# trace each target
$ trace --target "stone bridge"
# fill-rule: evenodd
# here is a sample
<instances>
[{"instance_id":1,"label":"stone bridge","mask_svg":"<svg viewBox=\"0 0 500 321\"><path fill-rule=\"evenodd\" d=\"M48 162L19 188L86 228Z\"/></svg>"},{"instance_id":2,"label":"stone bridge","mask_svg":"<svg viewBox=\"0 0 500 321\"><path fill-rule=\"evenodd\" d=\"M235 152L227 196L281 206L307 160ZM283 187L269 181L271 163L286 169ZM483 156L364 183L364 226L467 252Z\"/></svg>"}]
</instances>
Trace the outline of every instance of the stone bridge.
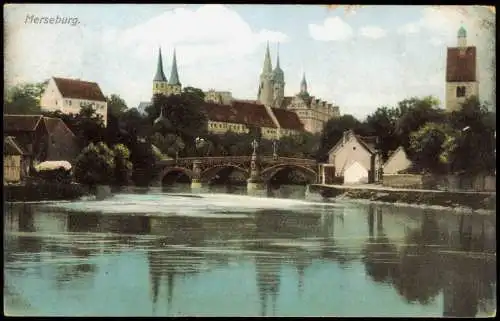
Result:
<instances>
[{"instance_id":1,"label":"stone bridge","mask_svg":"<svg viewBox=\"0 0 500 321\"><path fill-rule=\"evenodd\" d=\"M169 180L174 183L177 177L185 175L191 180L192 186L198 184L206 184L218 176L222 176L228 173L236 170L244 174L248 182L257 182L266 184L279 172L283 170L296 170L302 173L310 185L318 181L318 165L316 161L311 159L292 158L273 156L268 156L260 157L255 153L251 156L199 157L179 158L176 160L169 160L157 162L158 172L157 182L160 183Z\"/></svg>"}]
</instances>

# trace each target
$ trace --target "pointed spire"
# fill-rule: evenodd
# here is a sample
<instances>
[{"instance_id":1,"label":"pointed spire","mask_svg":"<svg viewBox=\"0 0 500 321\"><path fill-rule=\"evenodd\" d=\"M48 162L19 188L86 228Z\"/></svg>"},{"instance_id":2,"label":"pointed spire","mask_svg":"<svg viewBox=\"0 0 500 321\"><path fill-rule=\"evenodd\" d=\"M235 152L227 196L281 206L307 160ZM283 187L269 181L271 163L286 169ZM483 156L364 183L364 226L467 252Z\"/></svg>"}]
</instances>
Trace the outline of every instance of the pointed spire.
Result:
<instances>
[{"instance_id":1,"label":"pointed spire","mask_svg":"<svg viewBox=\"0 0 500 321\"><path fill-rule=\"evenodd\" d=\"M269 42L267 42L267 44L264 63L263 69L263 73L271 73L272 71L272 66L271 62L269 46Z\"/></svg>"},{"instance_id":2,"label":"pointed spire","mask_svg":"<svg viewBox=\"0 0 500 321\"><path fill-rule=\"evenodd\" d=\"M174 49L172 66L170 78L169 85L181 85L179 78L177 66L176 55L176 50Z\"/></svg>"},{"instance_id":3,"label":"pointed spire","mask_svg":"<svg viewBox=\"0 0 500 321\"><path fill-rule=\"evenodd\" d=\"M303 75L301 83L300 88L301 93L307 93L307 83L306 79L305 72L303 72Z\"/></svg>"},{"instance_id":4,"label":"pointed spire","mask_svg":"<svg viewBox=\"0 0 500 321\"><path fill-rule=\"evenodd\" d=\"M276 69L280 69L279 53L279 41L277 44L277 56Z\"/></svg>"},{"instance_id":5,"label":"pointed spire","mask_svg":"<svg viewBox=\"0 0 500 321\"><path fill-rule=\"evenodd\" d=\"M154 81L162 82L166 82L167 80L164 73L163 69L162 56L161 51L161 47L159 47L158 59L157 68L156 74L153 80Z\"/></svg>"}]
</instances>

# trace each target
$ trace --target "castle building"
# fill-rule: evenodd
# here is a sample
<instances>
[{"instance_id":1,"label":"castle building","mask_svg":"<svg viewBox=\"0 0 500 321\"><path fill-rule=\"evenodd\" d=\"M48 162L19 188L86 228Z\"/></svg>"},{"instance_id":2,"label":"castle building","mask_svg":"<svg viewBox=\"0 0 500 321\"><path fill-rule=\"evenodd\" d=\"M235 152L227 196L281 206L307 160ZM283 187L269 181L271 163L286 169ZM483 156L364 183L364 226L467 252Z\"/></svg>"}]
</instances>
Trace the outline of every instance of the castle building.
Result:
<instances>
[{"instance_id":1,"label":"castle building","mask_svg":"<svg viewBox=\"0 0 500 321\"><path fill-rule=\"evenodd\" d=\"M445 99L446 103L446 110L450 112L460 109L462 104L469 98L473 96L479 97L479 87L477 66L476 59L476 46L467 46L467 33L464 27L460 27L457 36L457 47L447 47L446 81Z\"/></svg>"},{"instance_id":2,"label":"castle building","mask_svg":"<svg viewBox=\"0 0 500 321\"><path fill-rule=\"evenodd\" d=\"M276 66L273 71L270 55L269 45L267 45L264 59L264 63L260 78L257 98L259 102L269 108L283 109L291 111L297 114L299 118L304 125L304 129L309 132L316 133L321 132L325 123L332 118L340 117L339 107L310 95L307 88L307 82L304 73L300 86L300 92L291 98L284 95L285 87L285 78L284 73L280 66L279 53L277 53Z\"/></svg>"}]
</instances>

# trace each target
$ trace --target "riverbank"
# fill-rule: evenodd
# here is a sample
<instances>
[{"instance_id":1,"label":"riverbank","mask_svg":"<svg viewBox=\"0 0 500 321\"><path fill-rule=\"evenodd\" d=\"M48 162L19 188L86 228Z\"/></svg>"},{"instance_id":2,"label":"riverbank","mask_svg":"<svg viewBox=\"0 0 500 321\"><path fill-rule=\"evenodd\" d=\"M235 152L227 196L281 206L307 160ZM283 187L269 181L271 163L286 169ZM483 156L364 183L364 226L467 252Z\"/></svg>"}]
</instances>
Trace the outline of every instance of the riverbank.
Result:
<instances>
[{"instance_id":1,"label":"riverbank","mask_svg":"<svg viewBox=\"0 0 500 321\"><path fill-rule=\"evenodd\" d=\"M376 185L363 185L357 186L335 185L312 184L308 186L307 194L316 193L326 198L335 198L369 200L369 201L391 203L403 203L415 205L423 205L449 207L452 208L463 207L475 210L481 210L496 211L496 192L470 192L448 191L413 189L393 188Z\"/></svg>"},{"instance_id":2,"label":"riverbank","mask_svg":"<svg viewBox=\"0 0 500 321\"><path fill-rule=\"evenodd\" d=\"M55 200L73 200L89 194L89 192L87 188L80 184L74 183L67 183L63 184L59 183L43 182L36 182L38 183L16 184L8 184L3 186L4 190L4 200L8 202L29 202Z\"/></svg>"}]
</instances>

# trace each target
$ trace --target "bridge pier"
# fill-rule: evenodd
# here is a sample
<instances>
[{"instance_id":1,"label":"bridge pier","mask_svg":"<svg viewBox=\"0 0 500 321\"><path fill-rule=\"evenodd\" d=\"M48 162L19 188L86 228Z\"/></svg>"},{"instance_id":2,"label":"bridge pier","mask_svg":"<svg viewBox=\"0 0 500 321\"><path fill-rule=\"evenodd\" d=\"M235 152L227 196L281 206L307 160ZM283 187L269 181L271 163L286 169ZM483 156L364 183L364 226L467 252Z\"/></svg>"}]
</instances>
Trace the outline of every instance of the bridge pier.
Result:
<instances>
[{"instance_id":1,"label":"bridge pier","mask_svg":"<svg viewBox=\"0 0 500 321\"><path fill-rule=\"evenodd\" d=\"M201 166L200 168L201 161L199 160L194 160L193 163L193 175L191 181L191 189L194 190L200 190L202 186L201 181Z\"/></svg>"},{"instance_id":2,"label":"bridge pier","mask_svg":"<svg viewBox=\"0 0 500 321\"><path fill-rule=\"evenodd\" d=\"M266 185L261 175L260 168L260 160L255 147L251 158L250 169L250 176L247 182L247 193L252 194L258 193L266 190Z\"/></svg>"}]
</instances>

